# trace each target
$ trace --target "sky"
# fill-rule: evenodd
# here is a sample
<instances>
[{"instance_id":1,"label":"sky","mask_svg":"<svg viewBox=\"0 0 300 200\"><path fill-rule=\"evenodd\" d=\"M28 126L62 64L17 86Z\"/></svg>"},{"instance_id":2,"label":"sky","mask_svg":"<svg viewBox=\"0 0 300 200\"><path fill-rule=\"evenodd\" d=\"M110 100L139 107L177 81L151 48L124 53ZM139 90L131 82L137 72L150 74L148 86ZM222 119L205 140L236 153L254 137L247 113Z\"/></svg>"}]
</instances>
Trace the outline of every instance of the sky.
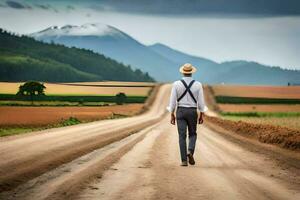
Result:
<instances>
[{"instance_id":1,"label":"sky","mask_svg":"<svg viewBox=\"0 0 300 200\"><path fill-rule=\"evenodd\" d=\"M187 53L221 62L235 60L247 60L269 65L292 69L300 69L300 1L296 0L225 0L167 0L163 1L155 0L150 1L144 0L87 0L83 1L69 0L18 0L12 1L0 0L0 27L21 34L27 34L42 30L50 26L78 25L89 23L102 23L116 27L146 45L150 45L158 42Z\"/></svg>"}]
</instances>

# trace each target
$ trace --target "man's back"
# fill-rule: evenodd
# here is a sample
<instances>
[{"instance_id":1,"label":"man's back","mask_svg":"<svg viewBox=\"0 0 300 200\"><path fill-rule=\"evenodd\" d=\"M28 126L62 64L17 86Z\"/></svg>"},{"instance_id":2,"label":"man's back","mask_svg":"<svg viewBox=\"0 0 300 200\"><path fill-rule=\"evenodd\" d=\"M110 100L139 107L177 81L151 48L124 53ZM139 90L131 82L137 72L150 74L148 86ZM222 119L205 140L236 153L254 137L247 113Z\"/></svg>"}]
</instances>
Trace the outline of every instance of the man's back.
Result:
<instances>
[{"instance_id":1,"label":"man's back","mask_svg":"<svg viewBox=\"0 0 300 200\"><path fill-rule=\"evenodd\" d=\"M201 112L205 112L207 109L204 102L204 98L202 84L198 81L194 81L190 89L193 95L194 96L192 97L189 93L185 94L178 102L177 101L184 92L185 92L186 88L184 84L183 85L182 80L188 85L194 80L192 77L182 77L182 79L174 82L172 86L172 90L170 99L170 103L167 109L171 112L175 110L176 106L176 102L177 106L184 107L193 107L198 108ZM193 101L193 97L194 97L195 98L197 102Z\"/></svg>"}]
</instances>

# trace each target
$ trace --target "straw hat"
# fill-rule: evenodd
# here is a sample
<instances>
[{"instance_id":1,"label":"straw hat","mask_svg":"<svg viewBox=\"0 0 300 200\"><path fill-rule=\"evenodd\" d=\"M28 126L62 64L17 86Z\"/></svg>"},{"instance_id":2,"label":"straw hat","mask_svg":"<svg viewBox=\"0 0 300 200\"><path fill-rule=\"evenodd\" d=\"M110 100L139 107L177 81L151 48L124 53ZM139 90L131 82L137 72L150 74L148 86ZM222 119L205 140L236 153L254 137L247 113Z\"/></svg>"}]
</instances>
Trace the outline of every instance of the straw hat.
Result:
<instances>
[{"instance_id":1,"label":"straw hat","mask_svg":"<svg viewBox=\"0 0 300 200\"><path fill-rule=\"evenodd\" d=\"M191 74L196 72L198 70L196 68L189 63L188 63L184 64L184 65L180 67L179 71L183 74Z\"/></svg>"}]
</instances>

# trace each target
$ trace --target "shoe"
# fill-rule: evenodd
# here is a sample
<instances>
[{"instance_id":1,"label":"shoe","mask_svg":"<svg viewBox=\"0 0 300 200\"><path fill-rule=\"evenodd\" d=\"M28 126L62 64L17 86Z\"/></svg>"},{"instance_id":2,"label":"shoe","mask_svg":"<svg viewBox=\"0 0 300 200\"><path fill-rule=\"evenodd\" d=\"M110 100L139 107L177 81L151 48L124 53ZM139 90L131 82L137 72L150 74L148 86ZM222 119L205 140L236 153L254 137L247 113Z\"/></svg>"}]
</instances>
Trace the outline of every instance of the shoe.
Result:
<instances>
[{"instance_id":1,"label":"shoe","mask_svg":"<svg viewBox=\"0 0 300 200\"><path fill-rule=\"evenodd\" d=\"M188 166L188 165L187 161L182 161L181 166Z\"/></svg>"},{"instance_id":2,"label":"shoe","mask_svg":"<svg viewBox=\"0 0 300 200\"><path fill-rule=\"evenodd\" d=\"M195 161L193 155L190 153L187 155L189 164L194 165L195 165Z\"/></svg>"}]
</instances>

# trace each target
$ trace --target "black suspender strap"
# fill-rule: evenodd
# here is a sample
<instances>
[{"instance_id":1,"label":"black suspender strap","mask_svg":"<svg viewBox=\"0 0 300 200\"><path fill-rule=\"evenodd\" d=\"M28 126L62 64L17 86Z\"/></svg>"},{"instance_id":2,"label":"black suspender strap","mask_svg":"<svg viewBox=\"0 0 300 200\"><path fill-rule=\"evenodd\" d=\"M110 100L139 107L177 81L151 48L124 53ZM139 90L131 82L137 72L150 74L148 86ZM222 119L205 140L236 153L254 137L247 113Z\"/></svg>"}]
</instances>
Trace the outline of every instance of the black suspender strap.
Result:
<instances>
[{"instance_id":1,"label":"black suspender strap","mask_svg":"<svg viewBox=\"0 0 300 200\"><path fill-rule=\"evenodd\" d=\"M183 93L177 100L178 102L188 93L189 93L195 103L197 103L197 101L194 96L190 89L195 81L196 80L192 80L188 86L185 81L181 79L181 81L185 87L186 89Z\"/></svg>"}]
</instances>

